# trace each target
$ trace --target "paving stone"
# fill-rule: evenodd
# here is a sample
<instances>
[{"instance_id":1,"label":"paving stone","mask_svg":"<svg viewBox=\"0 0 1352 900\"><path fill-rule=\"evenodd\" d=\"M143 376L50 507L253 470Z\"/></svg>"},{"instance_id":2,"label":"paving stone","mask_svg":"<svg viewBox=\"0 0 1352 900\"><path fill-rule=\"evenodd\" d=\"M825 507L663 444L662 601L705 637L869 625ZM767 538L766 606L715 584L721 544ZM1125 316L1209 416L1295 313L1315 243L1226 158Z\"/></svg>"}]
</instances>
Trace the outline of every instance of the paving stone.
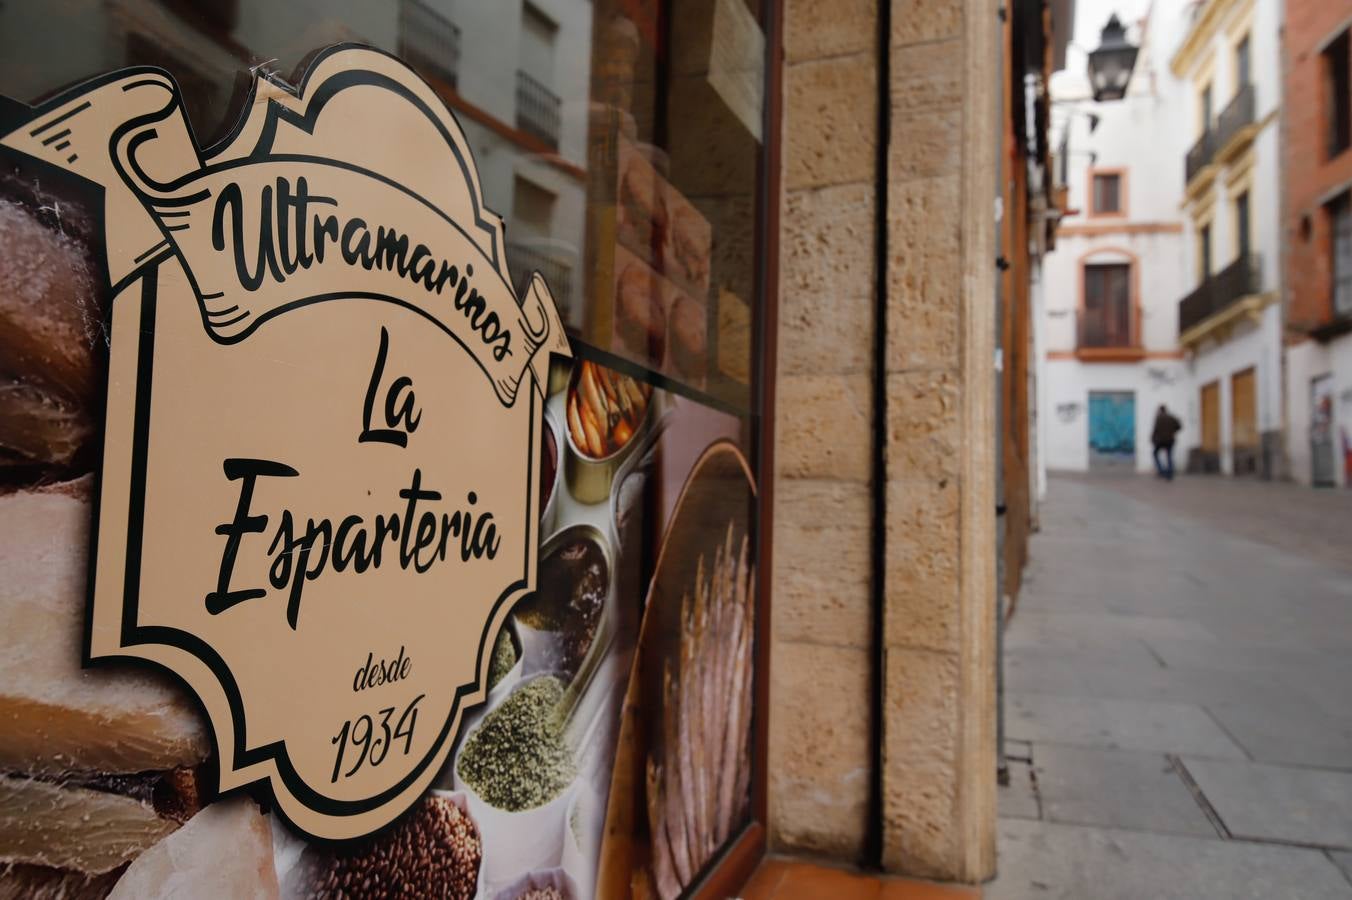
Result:
<instances>
[{"instance_id":1,"label":"paving stone","mask_svg":"<svg viewBox=\"0 0 1352 900\"><path fill-rule=\"evenodd\" d=\"M1330 851L1328 855L1332 859L1335 864L1339 866L1348 880L1350 886L1352 883L1352 852L1334 851Z\"/></svg>"},{"instance_id":2,"label":"paving stone","mask_svg":"<svg viewBox=\"0 0 1352 900\"><path fill-rule=\"evenodd\" d=\"M998 787L998 815L1003 818L1007 817L1031 819L1041 818L1037 784L1034 778L1032 766L1024 762L1011 759L1008 762L1010 779L1010 783Z\"/></svg>"},{"instance_id":3,"label":"paving stone","mask_svg":"<svg viewBox=\"0 0 1352 900\"><path fill-rule=\"evenodd\" d=\"M1006 731L1012 737L1031 741L1041 749L1044 742L1111 749L1131 749L1194 754L1224 758L1244 758L1243 752L1215 723L1203 708L1194 705L1159 701L1105 700L1049 694L1006 694Z\"/></svg>"},{"instance_id":4,"label":"paving stone","mask_svg":"<svg viewBox=\"0 0 1352 900\"><path fill-rule=\"evenodd\" d=\"M1034 767L1044 818L1050 821L1159 832L1216 837L1218 833L1168 759L1160 752L1091 749L1041 744Z\"/></svg>"},{"instance_id":5,"label":"paving stone","mask_svg":"<svg viewBox=\"0 0 1352 900\"><path fill-rule=\"evenodd\" d=\"M1184 757L1187 770L1233 836L1240 838L1282 841L1352 850L1352 773Z\"/></svg>"},{"instance_id":6,"label":"paving stone","mask_svg":"<svg viewBox=\"0 0 1352 900\"><path fill-rule=\"evenodd\" d=\"M1241 698L1207 704L1207 709L1225 730L1258 762L1352 770L1352 715L1340 715L1310 704L1291 703L1287 705L1257 704ZM1352 682L1343 682L1343 709L1348 710L1346 685Z\"/></svg>"},{"instance_id":7,"label":"paving stone","mask_svg":"<svg viewBox=\"0 0 1352 900\"><path fill-rule=\"evenodd\" d=\"M984 891L985 900L1143 900L1196 900L1200 898L1225 898L1229 900L1348 900L1350 887L1332 861L1320 851L1293 847L1226 842L1202 837L1156 834L1003 818L998 824L998 876Z\"/></svg>"}]
</instances>

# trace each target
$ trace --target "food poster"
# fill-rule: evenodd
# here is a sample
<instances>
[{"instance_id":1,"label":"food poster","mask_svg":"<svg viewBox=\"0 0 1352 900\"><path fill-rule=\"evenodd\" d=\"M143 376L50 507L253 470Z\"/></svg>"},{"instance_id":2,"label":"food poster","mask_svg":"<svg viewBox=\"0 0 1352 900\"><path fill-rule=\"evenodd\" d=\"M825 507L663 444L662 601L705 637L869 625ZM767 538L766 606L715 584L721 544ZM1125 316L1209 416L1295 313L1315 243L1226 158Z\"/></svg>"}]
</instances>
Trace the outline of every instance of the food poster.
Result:
<instances>
[{"instance_id":1,"label":"food poster","mask_svg":"<svg viewBox=\"0 0 1352 900\"><path fill-rule=\"evenodd\" d=\"M132 384L206 390L210 355L256 339L203 341L218 316L203 316L181 273L211 273L187 251L112 254L128 230L108 227L115 207L83 177L68 178L9 147L0 184L0 373L0 635L0 896L483 897L678 896L747 822L750 791L754 485L746 459L750 423L665 378L581 344L556 348L551 367L518 383L517 407L503 404L504 383L467 364L456 382L491 409L523 409L532 452L502 489L526 491L535 586L469 626L480 652L451 624L405 620L401 645L338 661L361 699L408 683L438 651L483 677L482 690L465 703L442 761L408 801L367 833L330 840L285 807L271 782L224 783L233 761L199 686L168 665L129 660L90 667L95 615L105 598L90 587L108 568L102 541L125 539L108 515L110 491L122 490L109 454L129 451L115 431ZM337 454L373 452L401 462L430 433L450 442L415 466L390 464L401 499L430 502L469 418L438 426L434 383L448 350L427 316L372 297L364 307L334 298L279 313L256 330L262 336L322 312L339 316L320 334L291 333L292 344L264 344L279 366L329 370L337 421L354 424L350 435L318 413L265 445L296 464L298 483ZM264 414L230 421L232 373L226 368L203 420L173 418L195 404L130 404L173 430L202 430L168 457L146 454L144 482L176 487L144 508L163 510L161 540L206 531L207 540L144 561L203 584L192 605L221 587L222 546L241 576L263 560L285 575L304 545L278 555L276 542L297 531L254 532L274 475L222 473L195 493L173 479L221 460L193 455L217 439L243 440ZM295 727L288 737L330 749L334 780L392 764L435 719L377 705L334 728ZM278 577L290 602L267 609L271 629L298 632L324 610L330 577L314 556L302 579ZM44 139L100 105L77 98L45 105L11 133L69 157L80 152ZM251 709L308 695L314 682L300 668L239 701ZM360 501L374 462L362 462L319 484L325 494ZM336 55L341 84L392 61ZM337 345L353 359L324 359L325 342L350 333L370 338ZM454 669L418 684L457 694ZM123 96L172 86L107 80ZM376 496L362 514L387 515L387 497ZM395 580L386 601L418 593ZM402 611L393 603L379 614L396 628ZM410 567L430 563L414 539ZM339 646L336 621L319 636ZM158 235L172 245L176 215ZM303 429L322 429L311 446Z\"/></svg>"}]
</instances>

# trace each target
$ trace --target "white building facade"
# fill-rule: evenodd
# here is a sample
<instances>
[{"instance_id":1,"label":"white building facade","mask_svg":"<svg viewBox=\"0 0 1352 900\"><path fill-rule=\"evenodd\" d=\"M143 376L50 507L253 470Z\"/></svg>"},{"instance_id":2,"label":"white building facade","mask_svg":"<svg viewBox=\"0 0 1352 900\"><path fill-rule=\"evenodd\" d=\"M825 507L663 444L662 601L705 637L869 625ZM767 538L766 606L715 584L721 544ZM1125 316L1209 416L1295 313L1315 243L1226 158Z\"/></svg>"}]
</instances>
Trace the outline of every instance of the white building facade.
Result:
<instances>
[{"instance_id":1,"label":"white building facade","mask_svg":"<svg viewBox=\"0 0 1352 900\"><path fill-rule=\"evenodd\" d=\"M1191 407L1198 427L1186 442L1194 470L1282 477L1285 473L1280 250L1280 147L1278 118L1281 99L1281 14L1279 0L1208 0L1197 7L1172 54L1170 68L1190 117L1192 139L1184 160L1185 180L1183 200L1191 250L1188 254L1193 290L1180 303L1180 343L1192 361Z\"/></svg>"},{"instance_id":2,"label":"white building facade","mask_svg":"<svg viewBox=\"0 0 1352 900\"><path fill-rule=\"evenodd\" d=\"M1182 173L1176 141L1166 136L1182 127L1182 112L1162 88L1167 61L1160 58L1162 22L1147 15L1147 3L1081 2L1078 9L1076 45L1093 48L1110 15L1120 15L1140 50L1127 96L1119 101L1094 102L1082 57L1052 79L1054 141L1064 194L1055 250L1046 257L1043 274L1039 438L1048 470L1083 470L1104 465L1146 471L1152 467L1151 431L1156 409L1164 403L1181 418L1186 405L1187 369L1177 341L1177 302L1187 289L1185 225L1180 207Z\"/></svg>"},{"instance_id":3,"label":"white building facade","mask_svg":"<svg viewBox=\"0 0 1352 900\"><path fill-rule=\"evenodd\" d=\"M1164 404L1184 425L1175 448L1176 467L1194 471L1273 472L1263 454L1278 446L1282 422L1277 207L1277 129L1270 126L1279 98L1276 0L1209 0L1199 5L1081 1L1076 44L1093 48L1108 17L1119 14L1140 50L1126 98L1094 103L1083 64L1053 78L1054 126L1065 193L1055 250L1045 260L1039 431L1047 469L1073 470L1107 467L1148 471L1153 468L1151 434L1157 409ZM1248 50L1234 51L1239 40L1248 40ZM1227 7L1219 22L1212 7Z\"/></svg>"}]
</instances>

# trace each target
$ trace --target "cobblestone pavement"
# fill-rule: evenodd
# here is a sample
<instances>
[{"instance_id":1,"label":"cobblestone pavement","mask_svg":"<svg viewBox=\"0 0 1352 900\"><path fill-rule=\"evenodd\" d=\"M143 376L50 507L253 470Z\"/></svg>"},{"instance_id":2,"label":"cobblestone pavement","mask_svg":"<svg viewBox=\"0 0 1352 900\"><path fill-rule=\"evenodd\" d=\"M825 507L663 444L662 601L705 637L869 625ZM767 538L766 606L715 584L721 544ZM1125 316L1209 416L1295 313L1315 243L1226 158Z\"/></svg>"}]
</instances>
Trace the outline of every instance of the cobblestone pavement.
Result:
<instances>
[{"instance_id":1,"label":"cobblestone pavement","mask_svg":"<svg viewBox=\"0 0 1352 900\"><path fill-rule=\"evenodd\" d=\"M986 892L988 898L1352 898L1352 494L1219 478L1183 478L1168 484L1143 476L1053 477L1017 610L1006 631L1006 731L1012 783L1001 791L1000 875Z\"/></svg>"}]
</instances>

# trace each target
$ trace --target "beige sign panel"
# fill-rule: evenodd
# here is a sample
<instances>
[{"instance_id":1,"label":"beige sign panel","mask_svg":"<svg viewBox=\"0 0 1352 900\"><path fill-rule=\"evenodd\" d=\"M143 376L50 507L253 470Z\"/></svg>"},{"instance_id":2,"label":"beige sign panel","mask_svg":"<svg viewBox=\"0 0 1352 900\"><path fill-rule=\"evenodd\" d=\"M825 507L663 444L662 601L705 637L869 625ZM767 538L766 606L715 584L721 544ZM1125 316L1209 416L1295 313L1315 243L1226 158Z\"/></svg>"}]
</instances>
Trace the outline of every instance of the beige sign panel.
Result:
<instances>
[{"instance_id":1,"label":"beige sign panel","mask_svg":"<svg viewBox=\"0 0 1352 900\"><path fill-rule=\"evenodd\" d=\"M111 360L86 651L89 663L130 657L161 665L190 685L211 720L223 792L263 784L291 824L315 838L346 839L372 833L410 807L443 767L465 710L483 701L492 647L514 602L534 588L536 573L541 412L549 355L568 351L552 297L538 274L519 298L506 275L503 221L486 207L473 157L460 127L432 90L398 60L372 50L346 46L319 55L297 89L257 79L244 117L226 141L198 148L172 79L153 69L123 70L44 103L3 144L103 187L108 276L114 287Z\"/></svg>"}]
</instances>

